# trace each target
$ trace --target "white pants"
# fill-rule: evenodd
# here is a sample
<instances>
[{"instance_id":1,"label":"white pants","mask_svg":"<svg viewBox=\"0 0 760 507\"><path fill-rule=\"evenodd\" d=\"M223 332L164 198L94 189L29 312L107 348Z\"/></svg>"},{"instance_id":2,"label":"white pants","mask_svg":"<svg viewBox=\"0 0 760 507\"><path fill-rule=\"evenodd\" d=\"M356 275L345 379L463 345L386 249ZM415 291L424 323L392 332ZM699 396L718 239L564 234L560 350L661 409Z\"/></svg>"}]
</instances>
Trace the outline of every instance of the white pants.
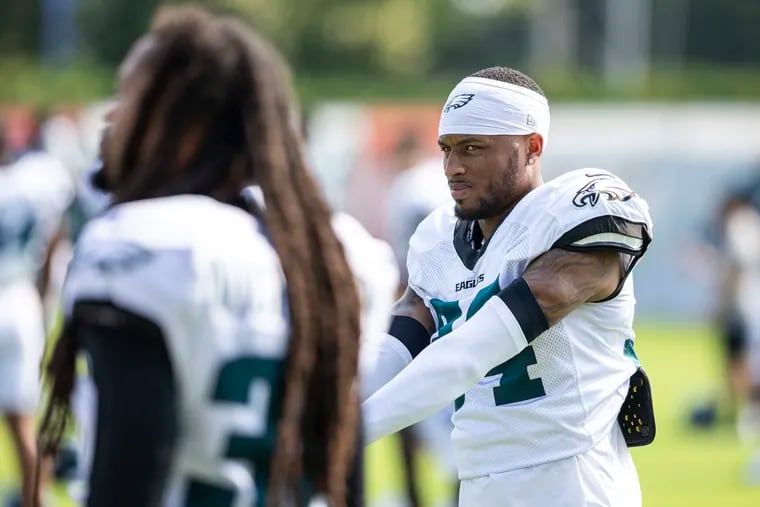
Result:
<instances>
[{"instance_id":1,"label":"white pants","mask_svg":"<svg viewBox=\"0 0 760 507\"><path fill-rule=\"evenodd\" d=\"M36 288L31 282L22 281L0 286L0 413L30 414L34 412L38 404L40 395L40 364L44 350L45 336L41 301Z\"/></svg>"},{"instance_id":2,"label":"white pants","mask_svg":"<svg viewBox=\"0 0 760 507\"><path fill-rule=\"evenodd\" d=\"M541 465L461 481L459 507L641 507L642 502L637 473L621 432L615 424L609 437L584 454Z\"/></svg>"}]
</instances>

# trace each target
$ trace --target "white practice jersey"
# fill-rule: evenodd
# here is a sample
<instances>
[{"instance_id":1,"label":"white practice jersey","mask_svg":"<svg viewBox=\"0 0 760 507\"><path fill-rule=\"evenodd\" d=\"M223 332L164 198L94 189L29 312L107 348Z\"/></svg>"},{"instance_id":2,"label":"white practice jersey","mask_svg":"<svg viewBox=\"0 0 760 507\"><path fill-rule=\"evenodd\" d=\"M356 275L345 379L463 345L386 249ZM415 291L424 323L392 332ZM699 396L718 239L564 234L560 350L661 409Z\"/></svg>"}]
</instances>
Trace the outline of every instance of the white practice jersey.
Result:
<instances>
[{"instance_id":1,"label":"white practice jersey","mask_svg":"<svg viewBox=\"0 0 760 507\"><path fill-rule=\"evenodd\" d=\"M345 251L346 257L357 284L361 300L362 314L362 343L364 344L388 330L391 308L395 301L399 275L390 245L374 237L352 216L341 212L332 214L332 226Z\"/></svg>"},{"instance_id":2,"label":"white practice jersey","mask_svg":"<svg viewBox=\"0 0 760 507\"><path fill-rule=\"evenodd\" d=\"M448 203L453 204L449 189L443 174L443 165L440 157L432 159L428 159L417 165L400 173L393 181L388 193L388 220L389 240L400 265L404 264L407 256L409 245L409 240L421 221L437 208Z\"/></svg>"},{"instance_id":3,"label":"white practice jersey","mask_svg":"<svg viewBox=\"0 0 760 507\"><path fill-rule=\"evenodd\" d=\"M585 304L533 340L521 353L490 371L478 384L455 402L453 439L461 479L466 479L551 462L587 451L609 433L615 422L637 362L633 349L634 333L632 329L635 303L632 278L628 277L618 294L602 302ZM486 301L523 274L531 261L554 247L575 250L614 249L629 255L628 270L644 252L651 237L652 226L647 204L617 177L601 169L581 169L565 174L537 188L521 199L480 250L474 250L473 235L480 233L473 222L457 220L450 205L437 210L422 223L411 239L408 259L409 285L429 307L438 327L432 339L445 339L445 335L474 314Z\"/></svg>"},{"instance_id":4,"label":"white practice jersey","mask_svg":"<svg viewBox=\"0 0 760 507\"><path fill-rule=\"evenodd\" d=\"M24 156L10 166L0 167L0 285L21 280L33 282L42 266L49 243L60 225L63 215L73 196L73 183L68 173L62 164L51 156L41 153L31 153Z\"/></svg>"},{"instance_id":5,"label":"white practice jersey","mask_svg":"<svg viewBox=\"0 0 760 507\"><path fill-rule=\"evenodd\" d=\"M192 495L209 487L229 491L234 505L255 505L258 464L253 457L258 456L267 464L273 437L282 380L289 333L286 290L279 260L256 219L247 212L202 196L177 196L116 205L88 224L80 237L64 288L65 310L71 312L76 301L105 300L156 323L163 333L178 389L179 401L179 431L167 505L193 505L202 501Z\"/></svg>"}]
</instances>

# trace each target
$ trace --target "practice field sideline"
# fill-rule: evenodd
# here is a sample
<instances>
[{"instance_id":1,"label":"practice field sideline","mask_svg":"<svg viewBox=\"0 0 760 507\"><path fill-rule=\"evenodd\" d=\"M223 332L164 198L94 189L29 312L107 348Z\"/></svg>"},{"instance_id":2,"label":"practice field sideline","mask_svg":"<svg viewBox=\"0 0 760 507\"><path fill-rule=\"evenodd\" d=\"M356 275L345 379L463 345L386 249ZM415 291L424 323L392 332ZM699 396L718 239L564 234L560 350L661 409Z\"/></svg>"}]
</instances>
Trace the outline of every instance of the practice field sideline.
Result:
<instances>
[{"instance_id":1,"label":"practice field sideline","mask_svg":"<svg viewBox=\"0 0 760 507\"><path fill-rule=\"evenodd\" d=\"M711 431L699 431L688 428L685 422L689 407L693 401L720 388L721 376L720 351L712 329L703 325L644 322L636 326L638 334L636 350L652 381L658 425L656 442L652 446L633 450L641 480L645 507L751 507L760 505L760 486L750 488L744 481L744 466L752 450L740 446L730 425L724 424ZM373 445L368 450L368 494L373 504L391 507L401 488L400 471L396 441L390 437ZM421 461L425 506L437 506L445 496L444 486L437 475L434 463L426 456ZM15 472L15 465L5 430L0 428L0 503ZM62 502L63 507L72 507L70 503Z\"/></svg>"}]
</instances>

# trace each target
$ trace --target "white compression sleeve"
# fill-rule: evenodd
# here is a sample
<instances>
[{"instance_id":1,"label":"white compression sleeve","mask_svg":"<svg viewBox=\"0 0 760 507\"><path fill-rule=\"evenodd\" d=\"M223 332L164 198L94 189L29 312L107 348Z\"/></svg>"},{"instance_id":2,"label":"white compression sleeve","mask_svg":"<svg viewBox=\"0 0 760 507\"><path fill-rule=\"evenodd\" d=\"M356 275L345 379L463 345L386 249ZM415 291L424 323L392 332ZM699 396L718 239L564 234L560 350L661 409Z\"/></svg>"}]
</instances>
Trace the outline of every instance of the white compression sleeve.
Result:
<instances>
[{"instance_id":1,"label":"white compression sleeve","mask_svg":"<svg viewBox=\"0 0 760 507\"><path fill-rule=\"evenodd\" d=\"M370 443L415 423L445 406L474 386L489 370L516 355L526 347L528 342L516 317L499 296L489 299L481 309L459 327L427 347L405 368L389 382L362 404L365 433L365 443Z\"/></svg>"},{"instance_id":2,"label":"white compression sleeve","mask_svg":"<svg viewBox=\"0 0 760 507\"><path fill-rule=\"evenodd\" d=\"M365 345L361 350L360 371L360 391L361 401L365 400L393 378L413 360L410 352L399 339L385 332L379 341Z\"/></svg>"}]
</instances>

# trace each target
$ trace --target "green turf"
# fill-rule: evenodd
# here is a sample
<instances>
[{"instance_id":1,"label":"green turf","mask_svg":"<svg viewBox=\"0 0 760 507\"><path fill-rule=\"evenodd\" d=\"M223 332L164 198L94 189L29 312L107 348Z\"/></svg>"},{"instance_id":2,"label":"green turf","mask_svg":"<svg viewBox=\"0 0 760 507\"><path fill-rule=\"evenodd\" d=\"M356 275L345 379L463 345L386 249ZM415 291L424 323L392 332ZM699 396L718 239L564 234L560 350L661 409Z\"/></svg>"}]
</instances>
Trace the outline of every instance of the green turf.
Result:
<instances>
[{"instance_id":1,"label":"green turf","mask_svg":"<svg viewBox=\"0 0 760 507\"><path fill-rule=\"evenodd\" d=\"M699 431L688 428L684 421L690 405L696 400L716 390L721 382L720 352L709 327L696 325L641 324L638 328L637 351L652 380L658 424L658 433L655 445L634 450L633 454L640 474L645 507L747 507L760 506L760 487L748 487L743 480L744 467L752 449L741 448L730 425L725 424L711 431ZM374 500L399 492L402 484L396 441L390 438L368 447L368 495ZM423 483L425 506L437 504L446 497L447 487L436 472L435 463L425 455L419 462ZM15 466L6 434L0 429L0 490L15 477Z\"/></svg>"}]
</instances>

